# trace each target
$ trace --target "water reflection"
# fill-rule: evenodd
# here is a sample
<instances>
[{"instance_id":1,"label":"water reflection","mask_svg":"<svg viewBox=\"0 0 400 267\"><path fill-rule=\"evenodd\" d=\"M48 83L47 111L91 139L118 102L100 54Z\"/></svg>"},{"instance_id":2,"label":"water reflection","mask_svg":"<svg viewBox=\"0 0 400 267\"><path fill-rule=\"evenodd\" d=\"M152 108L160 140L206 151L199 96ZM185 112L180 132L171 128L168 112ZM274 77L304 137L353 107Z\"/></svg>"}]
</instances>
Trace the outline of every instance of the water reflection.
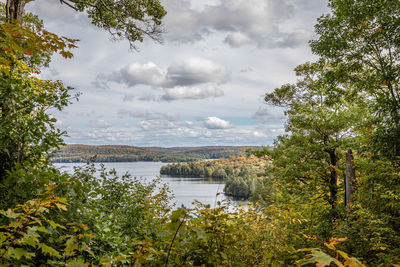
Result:
<instances>
[{"instance_id":1,"label":"water reflection","mask_svg":"<svg viewBox=\"0 0 400 267\"><path fill-rule=\"evenodd\" d=\"M225 184L220 180L210 178L194 177L174 177L165 175L161 175L161 179L162 177L164 180L177 182L192 183L196 183L215 184Z\"/></svg>"}]
</instances>

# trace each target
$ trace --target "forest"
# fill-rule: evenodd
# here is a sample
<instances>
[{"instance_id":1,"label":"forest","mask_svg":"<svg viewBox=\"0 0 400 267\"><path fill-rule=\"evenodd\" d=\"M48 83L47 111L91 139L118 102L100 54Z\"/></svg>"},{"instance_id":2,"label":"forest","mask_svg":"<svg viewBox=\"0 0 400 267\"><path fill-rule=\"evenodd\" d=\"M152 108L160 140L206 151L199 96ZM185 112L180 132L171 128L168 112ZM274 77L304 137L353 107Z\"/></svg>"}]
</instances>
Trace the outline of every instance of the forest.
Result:
<instances>
[{"instance_id":1,"label":"forest","mask_svg":"<svg viewBox=\"0 0 400 267\"><path fill-rule=\"evenodd\" d=\"M241 146L229 147L225 146L207 147L173 147L169 148L155 147L142 147L109 145L105 146L73 145L68 145L60 147L62 148L53 155L54 162L62 163L75 162L86 162L90 161L101 162L125 162L148 161L175 162L183 162L210 159L227 158L231 156L244 155L248 149L257 149L257 147Z\"/></svg>"},{"instance_id":2,"label":"forest","mask_svg":"<svg viewBox=\"0 0 400 267\"><path fill-rule=\"evenodd\" d=\"M186 163L178 163L165 165L160 170L160 174L164 175L190 177L202 177L225 180L225 185L224 190L225 194L233 197L237 199L247 199L251 198L252 201L260 201L264 194L258 191L268 187L264 184L266 180L265 170L270 161L267 157L263 156L257 157L253 155L247 156L237 156L226 159L220 159L208 161L198 161Z\"/></svg>"},{"instance_id":3,"label":"forest","mask_svg":"<svg viewBox=\"0 0 400 267\"><path fill-rule=\"evenodd\" d=\"M63 110L77 97L72 88L57 80L47 80L38 74L48 66L54 55L69 60L79 41L47 31L39 17L24 10L28 0L8 0L0 5L0 266L400 266L400 0L329 0L330 14L321 14L316 24L314 40L308 42L315 58L296 67L297 82L285 84L266 94L264 103L284 109L287 117L285 132L275 140L273 146L252 150L248 159L240 156L236 162L258 170L254 174L265 173L261 183L255 184L258 198L248 208L230 206L220 201L215 208L199 203L192 209L171 206L171 191L157 180L145 183L127 174L121 175L90 163L75 169L73 174L61 173L52 163L54 151L65 145L65 133L56 127L57 120L48 113L49 108ZM100 1L66 0L60 2L88 17L94 25L108 32L115 39L125 39L133 48L145 38L158 39L162 31L161 27L166 11L158 0L131 1L109 0ZM179 173L186 172L186 166L204 166L198 173L215 168L206 162L201 164L182 163ZM230 171L219 167L216 160L216 175L222 177Z\"/></svg>"}]
</instances>

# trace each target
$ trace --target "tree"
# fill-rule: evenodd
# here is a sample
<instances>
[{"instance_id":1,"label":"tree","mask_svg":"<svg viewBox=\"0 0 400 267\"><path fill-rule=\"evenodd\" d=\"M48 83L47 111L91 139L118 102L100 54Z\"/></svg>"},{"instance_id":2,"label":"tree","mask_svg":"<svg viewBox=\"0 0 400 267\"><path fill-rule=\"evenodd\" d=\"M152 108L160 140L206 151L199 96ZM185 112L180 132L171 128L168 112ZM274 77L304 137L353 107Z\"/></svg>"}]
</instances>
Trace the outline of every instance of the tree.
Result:
<instances>
[{"instance_id":1,"label":"tree","mask_svg":"<svg viewBox=\"0 0 400 267\"><path fill-rule=\"evenodd\" d=\"M161 19L165 16L166 12L158 0L68 0L61 0L59 4L64 4L78 12L86 12L91 20L93 24L108 31L114 40L125 39L129 41L131 48L136 48L134 43L138 41L142 42L145 35L157 41L161 41ZM23 12L26 4L34 0L7 0L6 5L6 18L9 23L13 23L17 21L21 22L23 19Z\"/></svg>"},{"instance_id":2,"label":"tree","mask_svg":"<svg viewBox=\"0 0 400 267\"><path fill-rule=\"evenodd\" d=\"M0 6L5 9L5 16L0 16L1 20L8 21L1 24L0 35L1 42L0 49L0 123L1 127L0 148L0 181L6 192L12 192L19 180L10 180L6 183L6 173L10 171L15 167L28 165L37 168L41 166L45 166L50 154L63 142L62 137L64 133L55 128L56 120L46 112L51 108L62 110L70 101L72 97L69 92L72 88L66 86L60 81L41 80L36 75L40 73L40 68L49 64L52 53L58 53L67 58L73 57L70 49L75 47L76 41L50 33L43 29L43 25L37 16L24 13L25 4L32 1L24 0L8 0L6 5L2 4ZM99 2L83 1L61 1L77 11L86 12L94 24L111 32L113 38L127 38L132 47L134 41L142 41L145 34L157 40L160 32L161 18L166 14L158 0L136 1L116 1L100 0Z\"/></svg>"},{"instance_id":3,"label":"tree","mask_svg":"<svg viewBox=\"0 0 400 267\"><path fill-rule=\"evenodd\" d=\"M318 195L323 198L329 203L333 217L337 217L338 191L339 174L343 168L339 166L340 159L344 149L351 144L351 139L355 135L353 131L355 127L361 121L361 107L351 102L352 96L348 94L334 82L330 80L329 73L331 69L330 65L319 63L306 63L296 68L296 75L303 77L299 82L293 85L286 85L265 96L265 102L286 108L285 114L289 116L286 129L290 134L279 137L272 153L273 159L274 172L278 178L290 185L290 190L296 194L311 197Z\"/></svg>"},{"instance_id":4,"label":"tree","mask_svg":"<svg viewBox=\"0 0 400 267\"><path fill-rule=\"evenodd\" d=\"M376 143L375 151L390 158L400 157L400 0L381 0L377 1L363 0L330 0L331 14L320 17L315 27L318 38L311 42L312 51L335 67L333 74L337 82L342 83L351 82L353 86L349 89L356 93L366 94L365 97L373 100L371 104L373 108L370 122L373 127L371 143Z\"/></svg>"},{"instance_id":5,"label":"tree","mask_svg":"<svg viewBox=\"0 0 400 267\"><path fill-rule=\"evenodd\" d=\"M60 81L41 80L37 76L40 72L39 68L46 61L50 51L58 53L67 59L72 56L70 49L75 47L75 40L57 36L44 30L35 31L26 26L4 23L0 27L0 183L2 194L2 200L6 200L6 195L22 196L17 191L23 192L25 186L31 187L28 191L34 194L35 190L30 183L34 182L39 187L49 181L37 181L30 180L28 175L18 178L22 174L14 175L8 174L15 167L20 167L28 173L32 169L40 169L48 163L49 156L55 148L62 143L62 132L55 128L56 120L47 113L48 109L53 108L61 110L69 103L72 97L70 93L71 88L66 86Z\"/></svg>"},{"instance_id":6,"label":"tree","mask_svg":"<svg viewBox=\"0 0 400 267\"><path fill-rule=\"evenodd\" d=\"M300 211L304 219L299 225L299 231L327 239L336 236L347 236L349 241L342 245L358 257L362 257L370 266L390 265L398 261L399 249L399 207L400 185L399 181L400 131L400 74L400 1L330 0L331 14L320 17L316 26L317 39L311 42L312 51L320 57L317 62L296 67L296 72L303 78L294 85L285 85L264 97L267 103L286 108L288 119L286 127L288 134L278 138L272 151L264 151L272 155L273 163L270 170L276 185L275 202L277 206ZM354 194L347 199L352 201L345 209L340 209L341 198L340 179L343 174L351 177L355 183Z\"/></svg>"}]
</instances>

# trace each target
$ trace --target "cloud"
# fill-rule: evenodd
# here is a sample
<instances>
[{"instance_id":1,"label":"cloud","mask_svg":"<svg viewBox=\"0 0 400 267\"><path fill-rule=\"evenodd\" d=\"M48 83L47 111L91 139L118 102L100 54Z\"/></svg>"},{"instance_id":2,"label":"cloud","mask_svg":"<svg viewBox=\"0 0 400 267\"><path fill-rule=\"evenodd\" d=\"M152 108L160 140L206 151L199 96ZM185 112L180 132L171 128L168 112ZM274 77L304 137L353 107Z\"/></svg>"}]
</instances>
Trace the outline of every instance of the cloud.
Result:
<instances>
[{"instance_id":1,"label":"cloud","mask_svg":"<svg viewBox=\"0 0 400 267\"><path fill-rule=\"evenodd\" d=\"M278 47L282 46L285 47L294 48L298 46L298 44L302 44L300 43L306 44L311 38L312 40L312 33L303 29L302 29L297 30L297 31L283 35L278 39L276 39L276 41L275 45Z\"/></svg>"},{"instance_id":2,"label":"cloud","mask_svg":"<svg viewBox=\"0 0 400 267\"><path fill-rule=\"evenodd\" d=\"M270 124L268 125L257 125L254 132L253 133L254 136L259 136L263 135L271 137L277 137L275 136L281 135L285 133L285 131L284 127L280 124Z\"/></svg>"},{"instance_id":3,"label":"cloud","mask_svg":"<svg viewBox=\"0 0 400 267\"><path fill-rule=\"evenodd\" d=\"M204 88L180 86L172 88L170 88L165 90L165 94L161 96L161 100L169 101L185 99L204 99L212 97L220 97L224 95L223 91L217 88L211 86Z\"/></svg>"},{"instance_id":4,"label":"cloud","mask_svg":"<svg viewBox=\"0 0 400 267\"><path fill-rule=\"evenodd\" d=\"M140 124L138 124L141 129L147 131L152 131L155 129L161 130L168 129L172 129L176 127L176 122L174 122L166 120L155 119L153 120L145 120L138 123Z\"/></svg>"},{"instance_id":5,"label":"cloud","mask_svg":"<svg viewBox=\"0 0 400 267\"><path fill-rule=\"evenodd\" d=\"M135 98L135 96L129 95L124 95L122 99L124 103L125 102L130 102L134 100Z\"/></svg>"},{"instance_id":6,"label":"cloud","mask_svg":"<svg viewBox=\"0 0 400 267\"><path fill-rule=\"evenodd\" d=\"M83 24L87 22L87 16L85 13L77 12L71 8L61 2L49 0L44 0L40 1L35 1L34 5L28 4L26 7L27 10L39 15L40 18L44 17L49 20L56 21L64 23L66 22L70 23Z\"/></svg>"},{"instance_id":7,"label":"cloud","mask_svg":"<svg viewBox=\"0 0 400 267\"><path fill-rule=\"evenodd\" d=\"M28 2L27 8L36 12L43 19L48 30L68 37L80 39L79 49L74 49L74 58L66 62L60 57L54 57L49 69L43 71L47 79L62 79L82 93L79 102L68 107L68 113L54 111L63 122L62 128L68 127L67 143L179 146L208 145L212 144L221 145L268 144L278 134L283 133L283 124L277 111L268 107L268 111L257 111L262 104L262 95L266 88L275 88L284 83L295 81L296 77L292 71L293 67L313 58L308 48L300 44L309 37L307 30L312 31L316 17L323 12L328 1L300 0L161 0L168 12L164 21L165 39L164 45L155 44L148 39L140 44L141 53L128 52L129 46L127 41L109 43L107 31L91 25L86 13L76 12L54 0L42 0ZM113 90L100 90L91 84L99 73L105 73L96 80L101 88L109 86ZM227 120L222 129L215 129L218 125L209 116ZM271 47L297 47L296 49L263 49ZM192 126L179 118L192 121Z\"/></svg>"},{"instance_id":8,"label":"cloud","mask_svg":"<svg viewBox=\"0 0 400 267\"><path fill-rule=\"evenodd\" d=\"M242 69L241 68L240 73L246 73L254 71L253 68L249 67L247 68Z\"/></svg>"},{"instance_id":9,"label":"cloud","mask_svg":"<svg viewBox=\"0 0 400 267\"><path fill-rule=\"evenodd\" d=\"M137 118L149 120L157 120L162 119L164 120L175 121L179 120L179 116L177 114L171 113L166 113L152 112L145 110L131 110L122 109L118 110L118 117L123 118L127 117L132 118Z\"/></svg>"},{"instance_id":10,"label":"cloud","mask_svg":"<svg viewBox=\"0 0 400 267\"><path fill-rule=\"evenodd\" d=\"M193 127L193 125L191 122L187 122L179 120L171 120L167 118L161 118L157 119L152 119L144 120L139 122L138 125L141 130L152 132L161 131L163 131L172 130L168 132L169 134L173 135L172 133L175 131L186 131Z\"/></svg>"},{"instance_id":11,"label":"cloud","mask_svg":"<svg viewBox=\"0 0 400 267\"><path fill-rule=\"evenodd\" d=\"M160 101L161 97L161 96L149 93L147 93L143 95L138 98L138 100L143 101L153 101L155 102Z\"/></svg>"},{"instance_id":12,"label":"cloud","mask_svg":"<svg viewBox=\"0 0 400 267\"><path fill-rule=\"evenodd\" d=\"M135 118L149 118L152 114L151 112L143 110L133 110L119 109L117 113L120 118L128 117Z\"/></svg>"},{"instance_id":13,"label":"cloud","mask_svg":"<svg viewBox=\"0 0 400 267\"><path fill-rule=\"evenodd\" d=\"M88 126L92 128L109 128L112 126L109 123L104 120L100 119L96 119L98 120L93 120L89 121Z\"/></svg>"},{"instance_id":14,"label":"cloud","mask_svg":"<svg viewBox=\"0 0 400 267\"><path fill-rule=\"evenodd\" d=\"M133 87L140 84L145 85L168 88L179 86L188 86L197 84L212 83L223 83L229 81L229 74L226 67L206 59L200 58L189 58L178 64L174 64L166 69L161 68L152 62L141 64L136 62L128 65L116 72L109 74L100 74L98 75L94 84L102 88L108 87L106 83L111 81L125 84L129 87Z\"/></svg>"},{"instance_id":15,"label":"cloud","mask_svg":"<svg viewBox=\"0 0 400 267\"><path fill-rule=\"evenodd\" d=\"M216 117L208 117L208 118L204 120L203 124L206 128L211 129L228 129L233 127L233 125L229 122Z\"/></svg>"},{"instance_id":16,"label":"cloud","mask_svg":"<svg viewBox=\"0 0 400 267\"><path fill-rule=\"evenodd\" d=\"M240 32L236 32L228 34L224 41L226 43L233 47L239 47L251 43L251 39L247 36L244 34Z\"/></svg>"},{"instance_id":17,"label":"cloud","mask_svg":"<svg viewBox=\"0 0 400 267\"><path fill-rule=\"evenodd\" d=\"M206 36L216 32L227 33L224 42L233 47L238 47L250 44L254 44L260 47L290 47L297 46L303 42L303 38L292 38L299 31L304 31L301 25L294 24L289 30L284 29L281 25L290 21L298 10L303 7L302 1L286 0L277 1L275 0L225 0L218 3L204 5L203 8L194 8L189 1L181 0L167 0L164 4L168 13L165 19L165 28L169 30L166 39L179 42L193 42L205 39Z\"/></svg>"},{"instance_id":18,"label":"cloud","mask_svg":"<svg viewBox=\"0 0 400 267\"><path fill-rule=\"evenodd\" d=\"M172 88L164 88L164 94L157 94L147 93L139 97L138 100L143 101L150 101L156 102L184 100L198 100L203 99L220 97L224 96L224 92L220 89L216 87L212 86L200 87L177 86Z\"/></svg>"},{"instance_id":19,"label":"cloud","mask_svg":"<svg viewBox=\"0 0 400 267\"><path fill-rule=\"evenodd\" d=\"M132 63L123 68L118 73L110 75L111 80L118 82L127 84L130 88L138 84L153 85L157 86L158 85L162 85L166 82L167 78L167 73L152 62L149 62L144 64L136 63Z\"/></svg>"},{"instance_id":20,"label":"cloud","mask_svg":"<svg viewBox=\"0 0 400 267\"><path fill-rule=\"evenodd\" d=\"M252 118L259 122L265 123L266 122L272 122L281 121L285 119L285 117L283 114L282 110L272 109L268 109L264 107L260 107L253 115Z\"/></svg>"},{"instance_id":21,"label":"cloud","mask_svg":"<svg viewBox=\"0 0 400 267\"><path fill-rule=\"evenodd\" d=\"M170 80L169 83L174 86L179 85L189 85L205 83L223 83L229 80L229 74L227 70L224 66L217 64L209 60L204 59L200 58L189 58L182 63L178 65L173 65L168 68L168 76Z\"/></svg>"}]
</instances>

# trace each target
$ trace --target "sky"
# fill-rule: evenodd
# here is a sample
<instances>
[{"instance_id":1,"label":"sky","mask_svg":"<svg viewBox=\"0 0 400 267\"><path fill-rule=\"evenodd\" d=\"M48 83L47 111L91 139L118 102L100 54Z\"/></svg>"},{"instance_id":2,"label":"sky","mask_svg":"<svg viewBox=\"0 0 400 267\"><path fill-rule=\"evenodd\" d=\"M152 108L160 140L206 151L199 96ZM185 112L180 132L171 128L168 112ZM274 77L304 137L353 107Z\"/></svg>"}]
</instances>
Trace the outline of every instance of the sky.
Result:
<instances>
[{"instance_id":1,"label":"sky","mask_svg":"<svg viewBox=\"0 0 400 267\"><path fill-rule=\"evenodd\" d=\"M153 146L170 147L175 146L270 145L278 135L284 134L285 117L282 109L266 105L263 100L265 94L284 84L296 82L296 77L293 69L298 65L315 59L308 45L308 41L314 38L313 28L318 17L329 12L326 0L161 0L167 12L163 26L164 31L162 44L147 39L137 45L138 51L130 51L128 41L112 41L106 31L92 25L84 13L79 13L55 0L40 0L27 3L26 9L38 15L44 22L46 29L59 35L79 39L78 48L73 51L74 57L68 61L55 55L49 68L43 69L41 77L45 79L60 80L82 94L80 98L61 112L52 111L52 115L58 120L56 126L68 133L65 142L69 144Z\"/></svg>"}]
</instances>

